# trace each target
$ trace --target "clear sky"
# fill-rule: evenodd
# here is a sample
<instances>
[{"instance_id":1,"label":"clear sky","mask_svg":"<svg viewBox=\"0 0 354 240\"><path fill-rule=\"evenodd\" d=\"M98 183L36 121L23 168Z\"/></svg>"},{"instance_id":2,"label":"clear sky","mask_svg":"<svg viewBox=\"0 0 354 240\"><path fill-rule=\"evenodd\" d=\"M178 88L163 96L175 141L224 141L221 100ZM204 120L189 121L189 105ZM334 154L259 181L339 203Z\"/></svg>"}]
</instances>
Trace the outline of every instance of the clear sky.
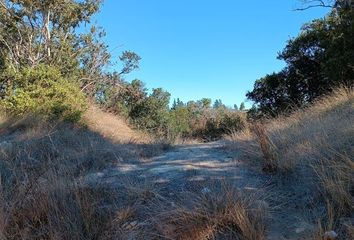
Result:
<instances>
[{"instance_id":1,"label":"clear sky","mask_svg":"<svg viewBox=\"0 0 354 240\"><path fill-rule=\"evenodd\" d=\"M105 28L107 35L106 40L114 57L118 56L122 50L131 50L139 54L142 58L140 69L126 77L128 81L137 78L143 81L149 89L153 88L162 87L171 93L171 99L179 97L182 101L197 100L206 97L222 100L224 104L231 106L246 100L245 93L252 89L254 81L268 73L280 70L285 64L276 59L277 54L285 45L287 40L297 35L302 24L315 18L323 17L328 9L318 8L300 12L293 10L300 5L298 0L249 0L245 1L231 0L105 0L103 7L96 20L98 24Z\"/></svg>"}]
</instances>

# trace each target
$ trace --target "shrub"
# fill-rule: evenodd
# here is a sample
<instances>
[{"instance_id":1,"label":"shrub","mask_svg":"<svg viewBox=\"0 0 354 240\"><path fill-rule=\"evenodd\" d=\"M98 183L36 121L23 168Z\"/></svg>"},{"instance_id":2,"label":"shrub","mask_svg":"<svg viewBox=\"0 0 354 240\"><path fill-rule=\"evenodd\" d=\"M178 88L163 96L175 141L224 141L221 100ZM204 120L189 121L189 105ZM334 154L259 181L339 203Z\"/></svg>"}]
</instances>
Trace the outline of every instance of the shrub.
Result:
<instances>
[{"instance_id":1,"label":"shrub","mask_svg":"<svg viewBox=\"0 0 354 240\"><path fill-rule=\"evenodd\" d=\"M198 134L204 139L213 140L221 138L223 135L228 134L232 132L237 132L243 130L247 125L246 117L244 113L228 111L229 110L224 110L220 111L215 111L212 115L208 117L203 128L199 130Z\"/></svg>"},{"instance_id":2,"label":"shrub","mask_svg":"<svg viewBox=\"0 0 354 240\"><path fill-rule=\"evenodd\" d=\"M180 108L173 109L169 112L168 131L169 137L173 139L177 138L178 137L186 137L191 130L189 122L190 115L188 109L184 107L178 107Z\"/></svg>"},{"instance_id":3,"label":"shrub","mask_svg":"<svg viewBox=\"0 0 354 240\"><path fill-rule=\"evenodd\" d=\"M45 65L41 65L34 68L24 68L18 72L14 72L9 70L5 71L0 75L0 79L3 91L2 91L0 103L7 113L8 112L14 115L22 115L28 113L39 113L53 119L62 119L66 121L75 122L79 121L82 113L86 109L85 96L81 93L79 88L74 79L67 79L62 76L58 69Z\"/></svg>"}]
</instances>

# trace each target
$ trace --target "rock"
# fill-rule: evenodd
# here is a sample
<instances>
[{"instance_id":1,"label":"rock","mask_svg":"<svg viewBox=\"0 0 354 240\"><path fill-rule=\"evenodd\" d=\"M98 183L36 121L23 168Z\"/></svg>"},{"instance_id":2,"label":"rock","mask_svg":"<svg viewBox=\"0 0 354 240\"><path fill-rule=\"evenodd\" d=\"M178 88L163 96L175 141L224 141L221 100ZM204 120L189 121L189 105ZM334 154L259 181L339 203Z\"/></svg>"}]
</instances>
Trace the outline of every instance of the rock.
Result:
<instances>
[{"instance_id":1,"label":"rock","mask_svg":"<svg viewBox=\"0 0 354 240\"><path fill-rule=\"evenodd\" d=\"M209 188L205 187L201 190L201 193L206 194L211 192L211 190Z\"/></svg>"},{"instance_id":2,"label":"rock","mask_svg":"<svg viewBox=\"0 0 354 240\"><path fill-rule=\"evenodd\" d=\"M126 223L122 226L124 229L129 230L136 227L138 224L138 222L136 221L131 221L133 222Z\"/></svg>"},{"instance_id":3,"label":"rock","mask_svg":"<svg viewBox=\"0 0 354 240\"><path fill-rule=\"evenodd\" d=\"M324 240L335 240L338 236L338 234L334 231L329 231L325 232L324 236Z\"/></svg>"},{"instance_id":4,"label":"rock","mask_svg":"<svg viewBox=\"0 0 354 240\"><path fill-rule=\"evenodd\" d=\"M314 231L314 226L306 222L299 222L293 227L295 227L295 231L296 235L298 238L307 236L308 235Z\"/></svg>"}]
</instances>

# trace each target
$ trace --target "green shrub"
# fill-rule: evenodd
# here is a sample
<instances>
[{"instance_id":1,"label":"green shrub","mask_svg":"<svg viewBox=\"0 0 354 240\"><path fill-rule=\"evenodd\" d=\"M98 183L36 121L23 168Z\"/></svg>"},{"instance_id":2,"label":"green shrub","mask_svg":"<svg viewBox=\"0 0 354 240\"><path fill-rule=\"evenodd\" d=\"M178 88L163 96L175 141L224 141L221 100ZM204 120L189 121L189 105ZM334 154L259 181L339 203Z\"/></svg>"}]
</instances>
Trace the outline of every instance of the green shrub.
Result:
<instances>
[{"instance_id":1,"label":"green shrub","mask_svg":"<svg viewBox=\"0 0 354 240\"><path fill-rule=\"evenodd\" d=\"M18 72L7 70L1 73L0 76L1 85L3 90L1 96L0 105L9 113L15 115L22 115L28 113L36 113L47 116L52 119L59 119L72 122L78 122L80 119L83 112L86 108L86 101L85 97L76 83L75 79L67 79L62 76L59 70L53 67L42 65L32 68L25 68Z\"/></svg>"},{"instance_id":2,"label":"green shrub","mask_svg":"<svg viewBox=\"0 0 354 240\"><path fill-rule=\"evenodd\" d=\"M177 108L170 110L169 114L168 123L168 132L169 138L174 139L180 137L186 137L191 130L191 127L189 122L190 120L190 113L186 107L177 107Z\"/></svg>"},{"instance_id":3,"label":"green shrub","mask_svg":"<svg viewBox=\"0 0 354 240\"><path fill-rule=\"evenodd\" d=\"M246 114L238 112L228 112L224 114L223 114L221 118L219 127L223 135L224 134L228 134L228 133L241 130L245 128L247 123L246 116Z\"/></svg>"},{"instance_id":4,"label":"green shrub","mask_svg":"<svg viewBox=\"0 0 354 240\"><path fill-rule=\"evenodd\" d=\"M206 140L213 140L220 139L223 135L228 134L231 132L235 132L243 130L247 124L246 114L238 112L235 112L227 110L220 111L215 111L213 115L206 117L205 125L195 131L194 134L196 137L200 137Z\"/></svg>"}]
</instances>

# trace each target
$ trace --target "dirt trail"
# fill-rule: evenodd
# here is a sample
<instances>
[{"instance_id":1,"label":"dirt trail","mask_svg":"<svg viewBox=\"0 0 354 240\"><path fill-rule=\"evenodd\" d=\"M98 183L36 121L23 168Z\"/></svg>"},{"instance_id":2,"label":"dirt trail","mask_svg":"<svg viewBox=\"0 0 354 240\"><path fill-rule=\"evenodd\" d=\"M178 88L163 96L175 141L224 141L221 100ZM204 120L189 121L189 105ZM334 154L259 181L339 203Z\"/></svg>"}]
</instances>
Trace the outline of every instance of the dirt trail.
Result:
<instances>
[{"instance_id":1,"label":"dirt trail","mask_svg":"<svg viewBox=\"0 0 354 240\"><path fill-rule=\"evenodd\" d=\"M206 187L210 181L225 180L230 180L239 188L256 189L264 183L259 174L241 162L235 157L224 151L222 142L211 142L213 143L191 144L175 146L172 150L168 151L160 156L154 157L143 162L139 161L128 163L117 163L114 168L96 174L96 176L105 178L105 180L113 183L116 176L123 174L129 176L134 176L139 178L152 180L157 183L164 183L172 187L182 189L190 183L197 182Z\"/></svg>"},{"instance_id":2,"label":"dirt trail","mask_svg":"<svg viewBox=\"0 0 354 240\"><path fill-rule=\"evenodd\" d=\"M89 178L96 182L103 182L111 186L119 186L125 177L136 180L144 181L158 185L162 189L165 196L174 196L174 193L182 193L189 190L202 192L211 189L213 184L224 180L231 184L241 191L263 191L265 188L275 194L271 176L264 174L255 168L240 161L237 156L231 154L224 150L223 142L211 142L213 143L193 144L179 145L161 155L145 161L137 161L129 163L117 163L114 167L95 174ZM300 237L307 227L304 223L297 218L295 213L289 209L284 209L284 211L278 212L272 217L268 223L268 228L269 232L268 239L308 239Z\"/></svg>"}]
</instances>

